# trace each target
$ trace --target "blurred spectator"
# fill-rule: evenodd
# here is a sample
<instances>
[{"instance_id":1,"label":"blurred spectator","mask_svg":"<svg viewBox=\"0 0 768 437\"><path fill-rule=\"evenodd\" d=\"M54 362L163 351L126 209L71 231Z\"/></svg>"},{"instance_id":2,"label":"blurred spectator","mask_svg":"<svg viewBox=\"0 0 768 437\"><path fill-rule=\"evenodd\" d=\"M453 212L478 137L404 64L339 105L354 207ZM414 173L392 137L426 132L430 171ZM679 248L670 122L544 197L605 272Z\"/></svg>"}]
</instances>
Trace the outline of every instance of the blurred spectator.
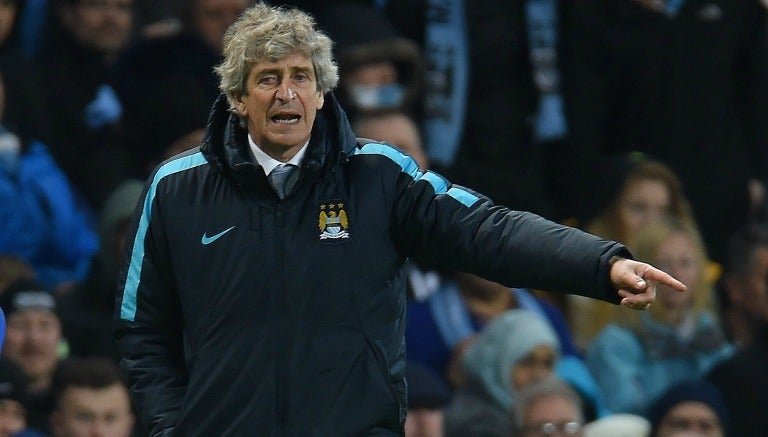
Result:
<instances>
[{"instance_id":1,"label":"blurred spectator","mask_svg":"<svg viewBox=\"0 0 768 437\"><path fill-rule=\"evenodd\" d=\"M581 437L584 419L580 397L564 382L555 377L548 377L527 386L519 392L512 412L517 433L521 437L537 437L559 435Z\"/></svg>"},{"instance_id":2,"label":"blurred spectator","mask_svg":"<svg viewBox=\"0 0 768 437\"><path fill-rule=\"evenodd\" d=\"M719 391L708 382L697 380L691 380L682 382L671 387L656 400L650 406L647 416L652 426L651 437L679 437L686 436L721 437L729 435L729 411ZM747 434L731 434L735 436L745 436L762 435L766 429L751 429Z\"/></svg>"},{"instance_id":3,"label":"blurred spectator","mask_svg":"<svg viewBox=\"0 0 768 437\"><path fill-rule=\"evenodd\" d=\"M610 414L604 417L586 424L583 429L583 437L648 437L650 433L650 422L642 416L634 414L620 413Z\"/></svg>"},{"instance_id":4,"label":"blurred spectator","mask_svg":"<svg viewBox=\"0 0 768 437\"><path fill-rule=\"evenodd\" d=\"M686 379L703 377L714 365L731 354L734 349L726 340L714 315L711 286L705 277L706 253L698 232L692 224L671 219L667 219L649 224L635 235L629 246L635 257L663 269L688 286L684 293L659 285L656 300L647 311L627 315L623 321L606 327L593 341L589 348L586 360L587 366L603 390L610 411L620 413L641 413L651 401L676 382Z\"/></svg>"},{"instance_id":5,"label":"blurred spectator","mask_svg":"<svg viewBox=\"0 0 768 437\"><path fill-rule=\"evenodd\" d=\"M94 436L127 437L132 435L135 421L128 390L123 374L114 363L104 358L92 357L90 358L73 358L62 362L54 377L53 394L55 409L51 416L52 437L89 437Z\"/></svg>"},{"instance_id":6,"label":"blurred spectator","mask_svg":"<svg viewBox=\"0 0 768 437\"><path fill-rule=\"evenodd\" d=\"M0 224L0 254L16 256L32 266L36 277L46 288L53 289L68 287L84 279L87 273L91 258L97 249L98 242L96 234L89 228L87 212L78 205L68 180L51 156L46 146L39 142L18 135L5 127L2 123L4 111L4 83L0 77Z\"/></svg>"},{"instance_id":7,"label":"blurred spectator","mask_svg":"<svg viewBox=\"0 0 768 437\"><path fill-rule=\"evenodd\" d=\"M758 332L768 319L768 226L764 223L754 223L744 227L729 238L728 257L725 262L723 278L719 286L721 310L724 326L732 342L738 346L744 348L749 346Z\"/></svg>"},{"instance_id":8,"label":"blurred spectator","mask_svg":"<svg viewBox=\"0 0 768 437\"><path fill-rule=\"evenodd\" d=\"M118 360L119 356L115 342L112 336L112 321L114 309L114 298L120 266L125 252L125 235L134 210L144 186L142 181L130 179L121 183L108 197L99 215L100 219L99 229L101 244L97 255L94 259L88 278L71 293L59 297L59 305L63 331L73 356L103 356Z\"/></svg>"},{"instance_id":9,"label":"blurred spectator","mask_svg":"<svg viewBox=\"0 0 768 437\"><path fill-rule=\"evenodd\" d=\"M147 177L155 166L165 158L172 155L170 149L177 150L175 143L194 132L195 140L202 137L211 103L219 94L218 81L213 69L221 60L221 47L223 35L227 28L253 1L249 0L192 0L185 3L181 15L181 27L178 32L160 36L146 36L139 39L121 56L117 66L117 92L124 104L125 111L126 141L137 160L142 179Z\"/></svg>"},{"instance_id":10,"label":"blurred spectator","mask_svg":"<svg viewBox=\"0 0 768 437\"><path fill-rule=\"evenodd\" d=\"M55 300L52 294L38 284L25 280L19 280L10 285L0 296L0 307L6 315L7 321L6 338L2 349L4 357L21 366L29 381L29 392L30 400L27 419L30 426L43 432L47 431L47 417L51 410L50 387L53 375L61 357L65 352L61 349L63 345L62 330Z\"/></svg>"},{"instance_id":11,"label":"blurred spectator","mask_svg":"<svg viewBox=\"0 0 768 437\"><path fill-rule=\"evenodd\" d=\"M589 232L606 239L618 241L627 244L642 226L666 217L671 217L683 221L693 221L689 205L684 195L679 179L669 167L639 152L617 154L604 161L600 172L603 178L602 188L594 193L598 213L580 226ZM585 350L599 331L612 322L616 322L628 313L618 306L596 301L569 294L566 301L568 319L578 346L580 350Z\"/></svg>"},{"instance_id":12,"label":"blurred spectator","mask_svg":"<svg viewBox=\"0 0 768 437\"><path fill-rule=\"evenodd\" d=\"M33 137L46 142L50 141L49 128L49 120L42 91L40 74L29 56L24 53L21 44L21 28L20 21L29 0L5 0L0 3L0 67L5 85L5 93L6 109L3 118L3 124L11 127L19 134L25 137Z\"/></svg>"},{"instance_id":13,"label":"blurred spectator","mask_svg":"<svg viewBox=\"0 0 768 437\"><path fill-rule=\"evenodd\" d=\"M463 368L466 378L466 384L456 391L452 402L446 412L446 437L459 436L482 435L488 437L509 435L513 428L509 413L514 405L518 392L530 384L553 374L560 352L560 346L556 335L543 318L532 312L524 310L510 310L492 320L469 345L463 358Z\"/></svg>"},{"instance_id":14,"label":"blurred spectator","mask_svg":"<svg viewBox=\"0 0 768 437\"><path fill-rule=\"evenodd\" d=\"M423 78L423 64L421 50L415 42L400 35L395 29L384 14L377 12L373 5L362 2L337 2L326 5L317 12L318 22L335 42L334 53L339 66L340 81L336 94L352 122L360 115L390 111L398 111L410 116L415 116L417 99Z\"/></svg>"},{"instance_id":15,"label":"blurred spectator","mask_svg":"<svg viewBox=\"0 0 768 437\"><path fill-rule=\"evenodd\" d=\"M405 36L420 43L426 60L422 122L426 148L433 167L456 183L470 186L487 195L497 203L520 209L532 211L557 220L571 216L578 205L571 194L578 184L580 168L569 163L574 153L568 145L569 124L563 115L560 91L560 2L538 0L498 2L494 0L445 2L441 0L388 0L383 9L398 30Z\"/></svg>"},{"instance_id":16,"label":"blurred spectator","mask_svg":"<svg viewBox=\"0 0 768 437\"><path fill-rule=\"evenodd\" d=\"M765 413L768 409L768 399L764 395L768 390L768 231L764 224L746 227L731 237L723 284L725 304L725 319L729 321L730 331L740 350L731 358L721 363L710 372L707 379L719 388L731 413L731 430L734 436L754 435L768 431L768 417Z\"/></svg>"},{"instance_id":17,"label":"blurred spectator","mask_svg":"<svg viewBox=\"0 0 768 437\"><path fill-rule=\"evenodd\" d=\"M432 295L424 301L413 300L408 303L406 333L406 343L408 359L426 365L445 378L452 387L460 386L464 378L461 368L464 352L477 333L497 317L512 309L521 309L534 312L543 318L557 335L562 354L556 369L558 375L573 385L584 398L585 413L590 420L605 413L603 395L587 369L573 342L569 328L556 306L524 289L512 289L467 273L455 273L452 279L445 278Z\"/></svg>"},{"instance_id":18,"label":"blurred spectator","mask_svg":"<svg viewBox=\"0 0 768 437\"><path fill-rule=\"evenodd\" d=\"M671 167L680 178L712 259L721 263L725 253L725 238L747 222L750 213L763 205L768 171L768 40L766 36L766 9L759 0L695 2L671 1L596 0L569 2L564 27L569 33L563 36L564 94L574 147L583 158L582 165L613 152L637 150L648 153Z\"/></svg>"},{"instance_id":19,"label":"blurred spectator","mask_svg":"<svg viewBox=\"0 0 768 437\"><path fill-rule=\"evenodd\" d=\"M123 106L114 89L113 65L119 54L129 44L132 22L132 0L55 0L56 21L50 25L47 45L40 53L37 60L43 76L47 104L51 111L52 127L51 152L72 183L93 209L98 210L107 195L119 182L133 171L132 155L124 148L121 127Z\"/></svg>"},{"instance_id":20,"label":"blurred spectator","mask_svg":"<svg viewBox=\"0 0 768 437\"><path fill-rule=\"evenodd\" d=\"M429 161L422 144L422 136L418 126L414 120L404 112L394 111L374 114L360 114L353 123L353 131L360 137L384 141L396 147L410 156L416 161L422 171L429 169Z\"/></svg>"},{"instance_id":21,"label":"blurred spectator","mask_svg":"<svg viewBox=\"0 0 768 437\"><path fill-rule=\"evenodd\" d=\"M13 437L24 431L26 436L43 436L35 432L27 426L27 417L29 405L29 397L27 391L27 377L19 366L12 362L6 359L0 359L0 437Z\"/></svg>"},{"instance_id":22,"label":"blurred spectator","mask_svg":"<svg viewBox=\"0 0 768 437\"><path fill-rule=\"evenodd\" d=\"M451 396L449 389L443 380L430 369L416 363L408 362L406 366L406 379L408 387L408 410L405 425L405 437L444 437L444 410L450 402Z\"/></svg>"}]
</instances>

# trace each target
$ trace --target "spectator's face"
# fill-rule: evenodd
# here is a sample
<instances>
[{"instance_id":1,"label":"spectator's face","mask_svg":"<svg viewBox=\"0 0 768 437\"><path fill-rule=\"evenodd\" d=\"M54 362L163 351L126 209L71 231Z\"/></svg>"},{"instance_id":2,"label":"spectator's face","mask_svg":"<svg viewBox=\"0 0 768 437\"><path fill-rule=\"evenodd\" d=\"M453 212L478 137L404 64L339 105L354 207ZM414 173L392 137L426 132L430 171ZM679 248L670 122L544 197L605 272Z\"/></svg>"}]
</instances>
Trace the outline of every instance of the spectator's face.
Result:
<instances>
[{"instance_id":1,"label":"spectator's face","mask_svg":"<svg viewBox=\"0 0 768 437\"><path fill-rule=\"evenodd\" d=\"M552 374L556 359L555 352L551 346L545 345L538 345L529 354L514 365L511 372L512 389L518 391L532 383L540 380Z\"/></svg>"},{"instance_id":2,"label":"spectator's face","mask_svg":"<svg viewBox=\"0 0 768 437\"><path fill-rule=\"evenodd\" d=\"M244 12L248 5L247 0L199 0L199 4L194 19L194 24L203 41L218 52L221 52L223 36L228 27Z\"/></svg>"},{"instance_id":3,"label":"spectator's face","mask_svg":"<svg viewBox=\"0 0 768 437\"><path fill-rule=\"evenodd\" d=\"M256 144L266 153L276 159L284 161L291 157L308 141L317 111L322 107L324 100L322 93L318 91L315 73L311 60L305 55L299 52L295 52L276 62L266 60L256 63L251 71L246 84L247 94L239 97L237 108L238 113L247 120L248 131Z\"/></svg>"},{"instance_id":4,"label":"spectator's face","mask_svg":"<svg viewBox=\"0 0 768 437\"><path fill-rule=\"evenodd\" d=\"M407 415L405 426L405 437L443 437L443 432L444 412L440 409L432 409L423 408L419 409L409 409Z\"/></svg>"},{"instance_id":5,"label":"spectator's face","mask_svg":"<svg viewBox=\"0 0 768 437\"><path fill-rule=\"evenodd\" d=\"M52 420L53 436L58 437L127 437L131 435L134 422L134 418L131 411L129 396L126 388L118 382L108 387L100 389L81 387L70 387L65 390L58 402L58 409L53 413Z\"/></svg>"},{"instance_id":6,"label":"spectator's face","mask_svg":"<svg viewBox=\"0 0 768 437\"><path fill-rule=\"evenodd\" d=\"M753 256L752 267L750 273L746 278L740 279L729 279L727 283L728 294L734 306L754 320L760 320L768 322L768 247L761 246L756 248Z\"/></svg>"},{"instance_id":7,"label":"spectator's face","mask_svg":"<svg viewBox=\"0 0 768 437\"><path fill-rule=\"evenodd\" d=\"M57 347L61 337L61 327L58 317L50 311L41 309L25 309L13 312L7 319L7 327L5 341L3 347L3 355L20 365L28 376L34 381L49 378L58 362Z\"/></svg>"},{"instance_id":8,"label":"spectator's face","mask_svg":"<svg viewBox=\"0 0 768 437\"><path fill-rule=\"evenodd\" d=\"M662 181L647 179L629 182L619 197L618 209L619 219L622 224L626 236L631 237L642 227L663 217L670 210L670 194L666 185Z\"/></svg>"},{"instance_id":9,"label":"spectator's face","mask_svg":"<svg viewBox=\"0 0 768 437\"><path fill-rule=\"evenodd\" d=\"M722 426L715 412L707 405L701 402L687 401L679 404L672 408L661 421L656 437L722 437L723 433Z\"/></svg>"},{"instance_id":10,"label":"spectator's face","mask_svg":"<svg viewBox=\"0 0 768 437\"><path fill-rule=\"evenodd\" d=\"M421 135L415 123L410 118L403 114L397 113L392 114L380 115L373 115L363 119L355 127L355 132L361 137L385 141L400 149L414 159L419 166L420 170L425 171L429 165L427 156L423 149L421 139Z\"/></svg>"},{"instance_id":11,"label":"spectator's face","mask_svg":"<svg viewBox=\"0 0 768 437\"><path fill-rule=\"evenodd\" d=\"M9 36L13 28L16 18L18 8L16 0L0 0L0 43L4 42Z\"/></svg>"},{"instance_id":12,"label":"spectator's face","mask_svg":"<svg viewBox=\"0 0 768 437\"><path fill-rule=\"evenodd\" d=\"M26 415L24 407L17 401L9 399L0 400L0 437L8 437L26 428Z\"/></svg>"},{"instance_id":13,"label":"spectator's face","mask_svg":"<svg viewBox=\"0 0 768 437\"><path fill-rule=\"evenodd\" d=\"M126 45L129 41L133 17L133 0L78 0L74 5L66 6L62 9L62 19L65 26L81 44L95 49L109 55L114 55Z\"/></svg>"},{"instance_id":14,"label":"spectator's face","mask_svg":"<svg viewBox=\"0 0 768 437\"><path fill-rule=\"evenodd\" d=\"M555 395L547 395L535 399L527 408L524 415L524 422L522 435L526 437L563 436L581 436L582 417L578 408L572 401L561 396Z\"/></svg>"},{"instance_id":15,"label":"spectator's face","mask_svg":"<svg viewBox=\"0 0 768 437\"><path fill-rule=\"evenodd\" d=\"M657 249L655 266L670 274L688 286L688 290L681 292L662 285L658 286L658 300L667 310L676 310L683 309L691 304L693 296L692 291L693 287L702 280L703 268L698 258L695 244L688 235L680 232L669 234L666 240L661 243Z\"/></svg>"}]
</instances>

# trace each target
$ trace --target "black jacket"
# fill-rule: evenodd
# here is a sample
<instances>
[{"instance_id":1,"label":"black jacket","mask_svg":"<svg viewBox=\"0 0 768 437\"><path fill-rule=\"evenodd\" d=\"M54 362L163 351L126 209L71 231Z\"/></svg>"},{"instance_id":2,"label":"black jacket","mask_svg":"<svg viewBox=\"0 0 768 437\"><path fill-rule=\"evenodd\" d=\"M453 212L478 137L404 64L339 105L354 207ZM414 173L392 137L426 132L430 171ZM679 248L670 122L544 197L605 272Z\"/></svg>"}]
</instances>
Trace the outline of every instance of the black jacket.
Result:
<instances>
[{"instance_id":1,"label":"black jacket","mask_svg":"<svg viewBox=\"0 0 768 437\"><path fill-rule=\"evenodd\" d=\"M434 173L421 174L413 160L383 143L359 144L335 98L329 93L317 118L298 183L286 200L278 201L261 168L250 160L246 134L221 97L214 105L203 146L169 160L154 172L139 203L128 243L128 263L120 281L116 312L116 333L139 412L155 435L173 435L322 436L392 435L402 433L406 409L404 338L405 278L402 265L409 256L427 265L472 272L511 286L566 290L616 302L619 296L607 286L608 260L615 254L629 255L624 247L526 213L495 206L473 191L452 185Z\"/></svg>"}]
</instances>

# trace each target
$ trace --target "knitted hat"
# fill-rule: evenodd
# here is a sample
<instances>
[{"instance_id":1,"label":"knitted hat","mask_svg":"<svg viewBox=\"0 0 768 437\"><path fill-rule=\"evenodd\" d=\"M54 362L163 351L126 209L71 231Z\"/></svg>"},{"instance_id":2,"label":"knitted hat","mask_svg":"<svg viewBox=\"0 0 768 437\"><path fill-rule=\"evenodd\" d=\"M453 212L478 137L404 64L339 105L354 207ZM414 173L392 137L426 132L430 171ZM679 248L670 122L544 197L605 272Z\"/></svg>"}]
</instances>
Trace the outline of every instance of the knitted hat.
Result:
<instances>
[{"instance_id":1,"label":"knitted hat","mask_svg":"<svg viewBox=\"0 0 768 437\"><path fill-rule=\"evenodd\" d=\"M652 426L652 430L651 435L655 435L664 417L677 405L684 402L700 402L705 404L711 408L717 416L724 430L727 430L728 421L729 415L727 406L719 390L711 384L703 380L692 380L680 383L672 387L651 404L647 416Z\"/></svg>"},{"instance_id":2,"label":"knitted hat","mask_svg":"<svg viewBox=\"0 0 768 437\"><path fill-rule=\"evenodd\" d=\"M38 309L49 310L56 315L56 302L54 296L46 289L38 283L27 279L20 279L11 283L6 289L0 297L0 307L5 314L6 318L10 318L13 313L20 310L31 309Z\"/></svg>"},{"instance_id":3,"label":"knitted hat","mask_svg":"<svg viewBox=\"0 0 768 437\"><path fill-rule=\"evenodd\" d=\"M622 413L610 414L585 425L583 429L583 437L644 437L648 436L651 428L649 421L645 418L639 415Z\"/></svg>"}]
</instances>

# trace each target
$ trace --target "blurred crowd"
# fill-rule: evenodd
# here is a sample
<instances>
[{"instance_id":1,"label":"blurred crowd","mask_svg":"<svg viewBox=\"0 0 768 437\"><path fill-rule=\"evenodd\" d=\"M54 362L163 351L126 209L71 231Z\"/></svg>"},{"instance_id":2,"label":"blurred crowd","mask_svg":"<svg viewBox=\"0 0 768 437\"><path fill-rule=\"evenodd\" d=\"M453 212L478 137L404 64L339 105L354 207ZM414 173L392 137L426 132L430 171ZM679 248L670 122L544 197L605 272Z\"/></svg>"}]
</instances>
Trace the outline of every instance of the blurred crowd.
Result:
<instances>
[{"instance_id":1,"label":"blurred crowd","mask_svg":"<svg viewBox=\"0 0 768 437\"><path fill-rule=\"evenodd\" d=\"M412 156L423 170L430 169L490 197L497 204L528 211L627 245L637 259L664 269L687 285L686 293L659 288L656 302L644 313L576 296L555 295L518 284L497 284L467 273L409 265L407 329L409 408L405 436L759 436L768 428L768 298L768 4L759 0L296 0L266 2L295 6L310 12L333 40L341 78L337 93L358 136L388 142ZM125 233L146 180L161 161L203 142L209 109L219 92L215 71L225 30L253 0L0 0L0 304L8 324L0 361L0 436L145 436L134 416L112 335L115 287L125 250Z\"/></svg>"}]
</instances>

